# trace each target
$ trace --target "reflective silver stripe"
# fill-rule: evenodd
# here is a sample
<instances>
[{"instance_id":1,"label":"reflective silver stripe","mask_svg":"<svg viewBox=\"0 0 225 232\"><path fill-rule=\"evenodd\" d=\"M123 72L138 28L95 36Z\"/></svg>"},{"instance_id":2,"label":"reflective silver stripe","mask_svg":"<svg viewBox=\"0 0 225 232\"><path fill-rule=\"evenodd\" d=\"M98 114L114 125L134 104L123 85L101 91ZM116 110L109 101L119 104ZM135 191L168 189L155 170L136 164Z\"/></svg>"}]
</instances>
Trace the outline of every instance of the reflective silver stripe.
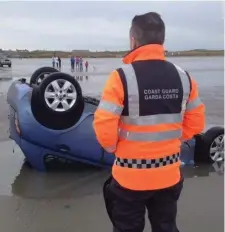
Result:
<instances>
[{"instance_id":1,"label":"reflective silver stripe","mask_svg":"<svg viewBox=\"0 0 225 232\"><path fill-rule=\"evenodd\" d=\"M122 68L124 72L126 79L127 83L128 95L128 104L129 116L139 116L139 92L136 75L134 70L132 64L128 64L130 65L124 65Z\"/></svg>"},{"instance_id":2,"label":"reflective silver stripe","mask_svg":"<svg viewBox=\"0 0 225 232\"><path fill-rule=\"evenodd\" d=\"M115 151L116 150L116 146L114 146L116 145L104 148L106 151L110 153Z\"/></svg>"},{"instance_id":3,"label":"reflective silver stripe","mask_svg":"<svg viewBox=\"0 0 225 232\"><path fill-rule=\"evenodd\" d=\"M202 103L202 102L198 96L196 99L192 101L187 103L187 104L186 110L188 110L186 111L191 110L201 105Z\"/></svg>"},{"instance_id":4,"label":"reflective silver stripe","mask_svg":"<svg viewBox=\"0 0 225 232\"><path fill-rule=\"evenodd\" d=\"M180 76L182 84L183 89L183 93L182 108L182 112L183 114L186 109L186 104L189 98L190 90L190 84L189 79L187 75L184 70L180 67L174 64L173 64L176 68Z\"/></svg>"},{"instance_id":5,"label":"reflective silver stripe","mask_svg":"<svg viewBox=\"0 0 225 232\"><path fill-rule=\"evenodd\" d=\"M182 122L182 115L179 113L175 114L162 114L146 116L133 117L127 116L121 116L121 119L122 123L126 124L137 125L152 125L168 123L177 123Z\"/></svg>"},{"instance_id":6,"label":"reflective silver stripe","mask_svg":"<svg viewBox=\"0 0 225 232\"><path fill-rule=\"evenodd\" d=\"M131 141L137 141L150 142L154 142L167 140L179 138L181 137L182 133L180 129L176 130L159 132L131 132L121 129L119 131L119 135L120 139L125 139Z\"/></svg>"},{"instance_id":7,"label":"reflective silver stripe","mask_svg":"<svg viewBox=\"0 0 225 232\"><path fill-rule=\"evenodd\" d=\"M141 159L129 159L121 158L117 157L115 161L115 165L122 167L132 168L143 169L156 168L165 166L170 165L179 161L180 160L180 156L179 153L160 158L154 159L149 159L145 160Z\"/></svg>"},{"instance_id":8,"label":"reflective silver stripe","mask_svg":"<svg viewBox=\"0 0 225 232\"><path fill-rule=\"evenodd\" d=\"M103 100L101 100L99 104L98 109L102 109L110 112L114 114L121 115L122 111L123 111L123 107L120 106L110 102Z\"/></svg>"}]
</instances>

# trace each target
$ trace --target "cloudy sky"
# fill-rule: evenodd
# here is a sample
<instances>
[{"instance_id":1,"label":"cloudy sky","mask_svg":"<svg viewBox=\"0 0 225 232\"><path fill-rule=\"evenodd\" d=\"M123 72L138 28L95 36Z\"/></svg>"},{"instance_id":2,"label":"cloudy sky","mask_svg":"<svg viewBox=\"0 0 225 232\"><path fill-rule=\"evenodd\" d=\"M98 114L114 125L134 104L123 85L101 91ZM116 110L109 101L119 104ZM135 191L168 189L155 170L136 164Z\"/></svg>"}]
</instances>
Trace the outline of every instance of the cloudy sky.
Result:
<instances>
[{"instance_id":1,"label":"cloudy sky","mask_svg":"<svg viewBox=\"0 0 225 232\"><path fill-rule=\"evenodd\" d=\"M131 21L134 15L154 11L160 13L166 25L166 40L165 47L170 50L180 50L200 48L211 49L223 49L224 27L224 7L222 2L205 2L201 1L197 2L164 2L142 1L130 2L102 1L90 2L84 1L80 2L76 1L72 2L24 2L0 2L0 48L7 49L25 49L70 50L75 49L106 50L124 50L129 48L129 43L128 34Z\"/></svg>"}]
</instances>

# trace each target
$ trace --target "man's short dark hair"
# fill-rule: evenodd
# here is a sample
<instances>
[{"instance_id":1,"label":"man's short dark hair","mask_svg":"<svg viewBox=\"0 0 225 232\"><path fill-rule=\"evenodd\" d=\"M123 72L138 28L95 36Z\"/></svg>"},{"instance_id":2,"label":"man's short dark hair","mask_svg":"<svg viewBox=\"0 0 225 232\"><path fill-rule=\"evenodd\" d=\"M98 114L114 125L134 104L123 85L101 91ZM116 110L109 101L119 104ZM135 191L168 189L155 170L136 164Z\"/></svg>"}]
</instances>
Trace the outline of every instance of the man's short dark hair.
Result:
<instances>
[{"instance_id":1,"label":"man's short dark hair","mask_svg":"<svg viewBox=\"0 0 225 232\"><path fill-rule=\"evenodd\" d=\"M137 15L133 18L130 32L132 37L134 38L137 43L137 46L140 46L148 44L158 44L162 45L164 43L165 39L165 25L159 14L154 12L150 12L142 15Z\"/></svg>"}]
</instances>

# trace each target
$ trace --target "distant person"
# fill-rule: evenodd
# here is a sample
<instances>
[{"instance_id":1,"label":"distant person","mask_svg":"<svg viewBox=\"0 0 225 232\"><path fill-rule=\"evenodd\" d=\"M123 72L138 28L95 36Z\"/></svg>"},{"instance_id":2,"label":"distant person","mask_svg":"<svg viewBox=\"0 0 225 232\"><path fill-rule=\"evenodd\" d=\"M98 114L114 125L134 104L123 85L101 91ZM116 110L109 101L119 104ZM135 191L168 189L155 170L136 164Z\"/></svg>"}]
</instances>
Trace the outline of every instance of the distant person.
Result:
<instances>
[{"instance_id":1,"label":"distant person","mask_svg":"<svg viewBox=\"0 0 225 232\"><path fill-rule=\"evenodd\" d=\"M52 67L55 68L56 62L55 56L53 56L52 59Z\"/></svg>"},{"instance_id":2,"label":"distant person","mask_svg":"<svg viewBox=\"0 0 225 232\"><path fill-rule=\"evenodd\" d=\"M74 72L75 60L74 56L71 56L70 63L71 61L71 71Z\"/></svg>"},{"instance_id":3,"label":"distant person","mask_svg":"<svg viewBox=\"0 0 225 232\"><path fill-rule=\"evenodd\" d=\"M55 57L55 62L57 70L59 68L59 64L58 57Z\"/></svg>"},{"instance_id":4,"label":"distant person","mask_svg":"<svg viewBox=\"0 0 225 232\"><path fill-rule=\"evenodd\" d=\"M85 68L86 72L88 72L88 68L89 64L87 60L85 63Z\"/></svg>"},{"instance_id":5,"label":"distant person","mask_svg":"<svg viewBox=\"0 0 225 232\"><path fill-rule=\"evenodd\" d=\"M80 63L79 64L80 72L83 72L83 59L84 58L80 57Z\"/></svg>"},{"instance_id":6,"label":"distant person","mask_svg":"<svg viewBox=\"0 0 225 232\"><path fill-rule=\"evenodd\" d=\"M75 69L76 67L77 57L75 56L74 55L74 59Z\"/></svg>"},{"instance_id":7,"label":"distant person","mask_svg":"<svg viewBox=\"0 0 225 232\"><path fill-rule=\"evenodd\" d=\"M58 67L60 71L61 69L61 59L58 55Z\"/></svg>"},{"instance_id":8,"label":"distant person","mask_svg":"<svg viewBox=\"0 0 225 232\"><path fill-rule=\"evenodd\" d=\"M76 70L79 71L79 65L80 61L79 57L76 57Z\"/></svg>"}]
</instances>

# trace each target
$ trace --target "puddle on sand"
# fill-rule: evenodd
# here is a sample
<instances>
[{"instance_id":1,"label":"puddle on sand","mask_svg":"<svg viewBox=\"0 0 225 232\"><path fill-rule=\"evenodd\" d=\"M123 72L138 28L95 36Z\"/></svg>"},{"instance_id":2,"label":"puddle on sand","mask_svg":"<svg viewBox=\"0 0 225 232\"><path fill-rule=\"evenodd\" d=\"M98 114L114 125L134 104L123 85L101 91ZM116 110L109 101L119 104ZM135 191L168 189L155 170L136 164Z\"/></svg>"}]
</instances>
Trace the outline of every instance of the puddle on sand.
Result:
<instances>
[{"instance_id":1,"label":"puddle on sand","mask_svg":"<svg viewBox=\"0 0 225 232\"><path fill-rule=\"evenodd\" d=\"M8 78L0 77L0 96L6 95L7 92L12 82L19 79L20 78Z\"/></svg>"},{"instance_id":2,"label":"puddle on sand","mask_svg":"<svg viewBox=\"0 0 225 232\"><path fill-rule=\"evenodd\" d=\"M211 176L217 177L219 174L219 176L223 176L224 174L224 162L216 162L212 164L196 164L192 166L190 165L188 165L182 168L182 173L186 179L191 178L212 177Z\"/></svg>"},{"instance_id":3,"label":"puddle on sand","mask_svg":"<svg viewBox=\"0 0 225 232\"><path fill-rule=\"evenodd\" d=\"M87 165L71 163L66 165L62 163L57 165L57 163L54 164L50 172L40 172L30 168L28 164L24 162L24 155L17 145L13 141L0 142L0 154L1 159L0 166L0 196L10 196L14 195L25 198L52 198L77 198L98 193L101 193L102 187L104 182L109 175L109 170L104 170Z\"/></svg>"},{"instance_id":4,"label":"puddle on sand","mask_svg":"<svg viewBox=\"0 0 225 232\"><path fill-rule=\"evenodd\" d=\"M25 198L76 198L82 197L85 195L101 193L103 183L110 174L110 170L105 170L82 164L78 164L72 163L68 165L62 163L57 165L57 162L49 172L39 172L29 167L24 161L24 156L19 147L12 141L0 142L0 154L1 159L0 166L0 195L9 196L16 195ZM224 167L224 163L215 163L212 165L188 166L182 168L182 172L185 178L215 177L219 175L223 175Z\"/></svg>"},{"instance_id":5,"label":"puddle on sand","mask_svg":"<svg viewBox=\"0 0 225 232\"><path fill-rule=\"evenodd\" d=\"M13 79L1 79L0 77L0 97L3 96L5 96L10 86L13 81Z\"/></svg>"},{"instance_id":6,"label":"puddle on sand","mask_svg":"<svg viewBox=\"0 0 225 232\"><path fill-rule=\"evenodd\" d=\"M107 171L84 165L74 165L68 166L67 172L64 165L60 168L46 173L36 171L24 164L24 157L17 145L13 154L14 143L10 141L0 143L0 208L1 216L0 220L1 228L6 232L62 232L60 231L70 232L111 231L111 225L106 212L102 192L102 187L104 182L110 173ZM223 220L223 164L218 164L216 170L221 176L218 175L215 171L215 166L207 165L193 167L189 166L182 168L185 177L184 188L179 201L179 207L178 222L179 226L183 232L198 231L210 232L214 230L218 232L222 232ZM145 232L151 230L147 222Z\"/></svg>"},{"instance_id":7,"label":"puddle on sand","mask_svg":"<svg viewBox=\"0 0 225 232\"><path fill-rule=\"evenodd\" d=\"M22 153L19 148L15 144L13 141L6 141L0 143L0 191L0 195L4 195L11 196L12 194L12 185L14 182L17 176L19 175L21 167L23 163L24 157Z\"/></svg>"}]
</instances>

